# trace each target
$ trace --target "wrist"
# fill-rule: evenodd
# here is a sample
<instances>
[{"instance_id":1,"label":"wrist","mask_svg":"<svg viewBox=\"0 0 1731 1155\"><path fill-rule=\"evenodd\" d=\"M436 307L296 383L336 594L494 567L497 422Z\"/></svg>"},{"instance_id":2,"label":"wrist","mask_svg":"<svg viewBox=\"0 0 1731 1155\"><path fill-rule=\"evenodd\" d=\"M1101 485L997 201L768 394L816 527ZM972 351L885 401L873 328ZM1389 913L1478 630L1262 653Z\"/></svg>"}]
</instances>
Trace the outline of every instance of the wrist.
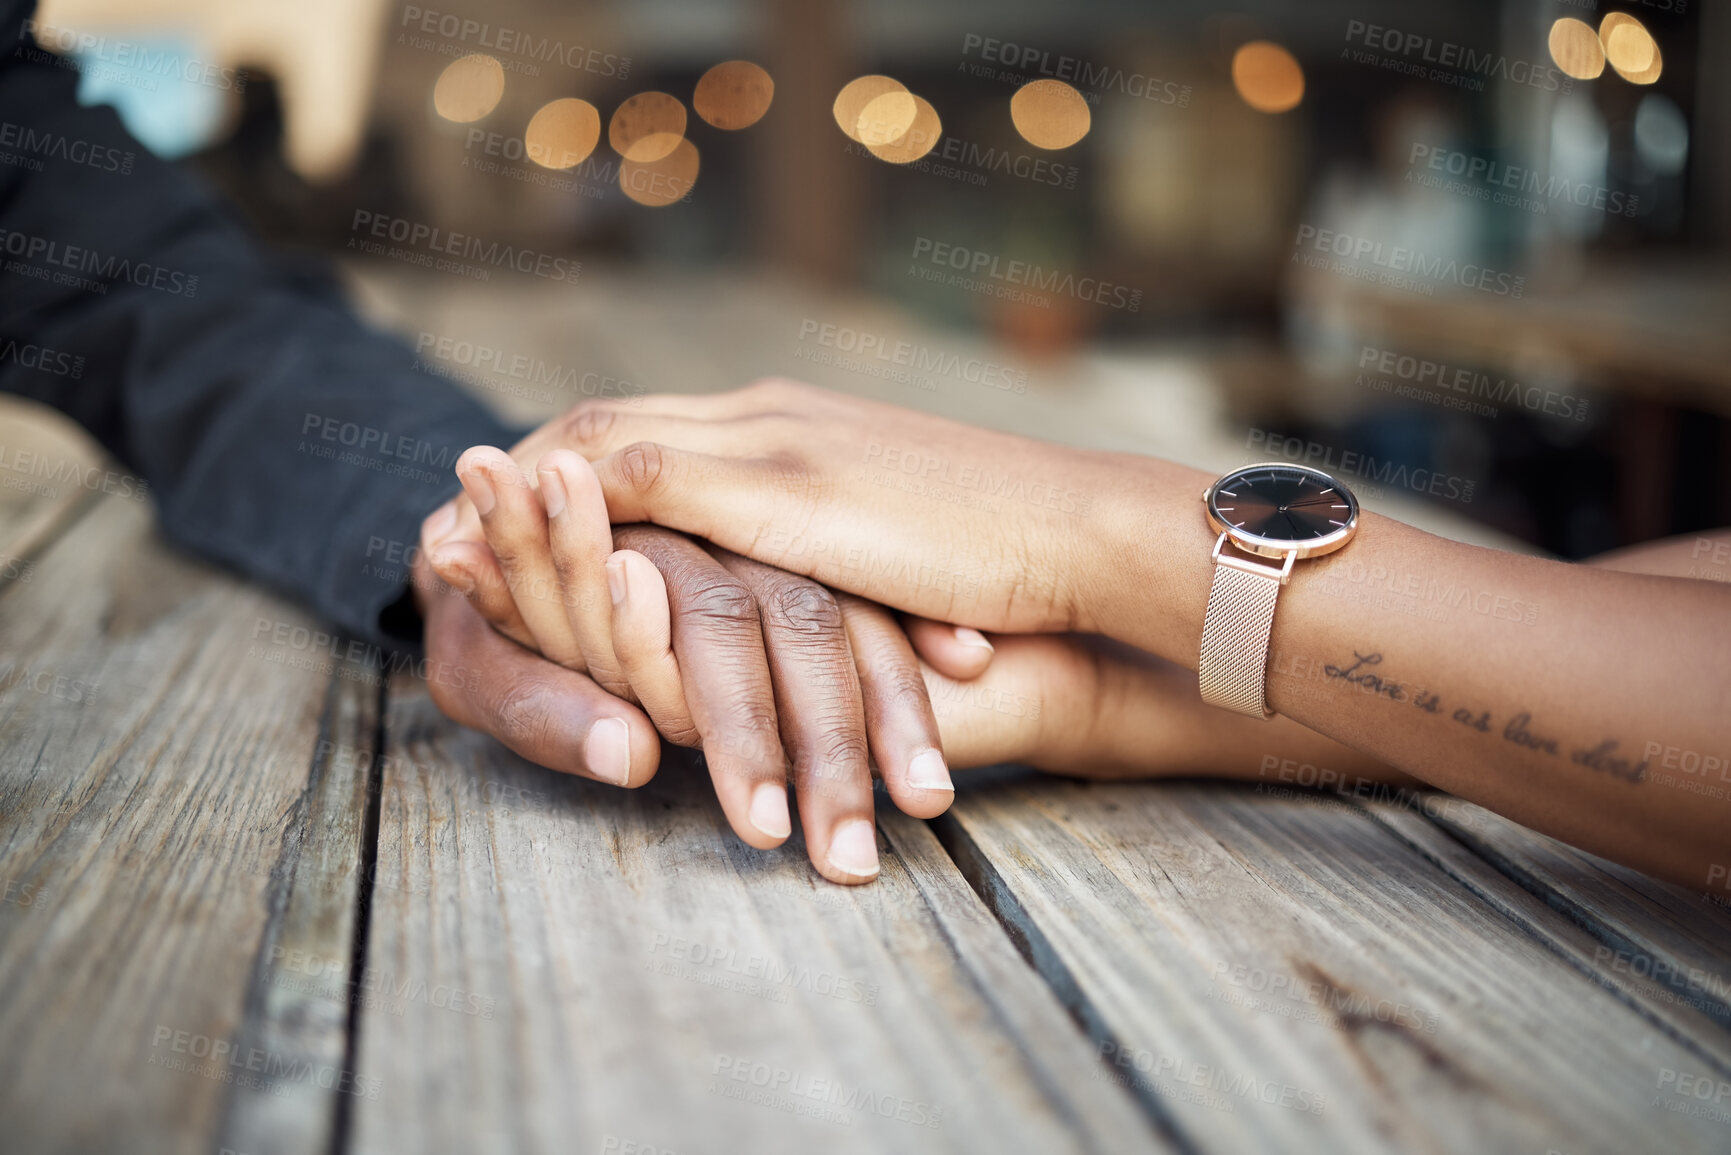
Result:
<instances>
[{"instance_id":1,"label":"wrist","mask_svg":"<svg viewBox=\"0 0 1731 1155\"><path fill-rule=\"evenodd\" d=\"M1214 539L1203 514L1201 494L1217 475L1169 462L1125 455L1114 461L1112 497L1102 505L1102 531L1093 537L1096 554L1089 559L1087 579L1098 583L1089 600L1086 631L1101 634L1194 669L1207 605Z\"/></svg>"}]
</instances>

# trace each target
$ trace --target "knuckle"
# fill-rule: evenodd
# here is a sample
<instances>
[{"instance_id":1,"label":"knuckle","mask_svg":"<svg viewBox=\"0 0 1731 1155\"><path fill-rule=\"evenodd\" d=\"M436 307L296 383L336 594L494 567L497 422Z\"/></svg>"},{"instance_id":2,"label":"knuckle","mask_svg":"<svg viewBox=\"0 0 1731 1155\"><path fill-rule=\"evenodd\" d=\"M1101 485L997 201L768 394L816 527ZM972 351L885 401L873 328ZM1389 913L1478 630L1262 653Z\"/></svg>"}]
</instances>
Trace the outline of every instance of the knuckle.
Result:
<instances>
[{"instance_id":1,"label":"knuckle","mask_svg":"<svg viewBox=\"0 0 1731 1155\"><path fill-rule=\"evenodd\" d=\"M885 709L900 714L918 713L922 715L930 710L929 694L925 680L917 668L898 662L894 669L881 676L880 691Z\"/></svg>"},{"instance_id":2,"label":"knuckle","mask_svg":"<svg viewBox=\"0 0 1731 1155\"><path fill-rule=\"evenodd\" d=\"M813 582L786 579L772 586L762 604L770 626L805 636L821 636L839 634L842 626L841 609L835 596L827 589Z\"/></svg>"},{"instance_id":3,"label":"knuckle","mask_svg":"<svg viewBox=\"0 0 1731 1155\"><path fill-rule=\"evenodd\" d=\"M757 627L760 619L757 601L748 588L742 583L729 577L704 577L685 589L681 601L681 613L709 622L738 627Z\"/></svg>"},{"instance_id":4,"label":"knuckle","mask_svg":"<svg viewBox=\"0 0 1731 1155\"><path fill-rule=\"evenodd\" d=\"M868 745L863 731L855 725L830 729L816 742L811 752L824 766L855 767L863 765L868 761Z\"/></svg>"},{"instance_id":5,"label":"knuckle","mask_svg":"<svg viewBox=\"0 0 1731 1155\"><path fill-rule=\"evenodd\" d=\"M537 748L546 742L552 731L556 704L547 684L538 680L516 679L500 687L492 701L490 713L495 736L513 748L521 747Z\"/></svg>"},{"instance_id":6,"label":"knuckle","mask_svg":"<svg viewBox=\"0 0 1731 1155\"><path fill-rule=\"evenodd\" d=\"M817 496L821 488L811 466L804 458L788 452L779 452L766 455L761 459L767 482L773 491L809 497Z\"/></svg>"},{"instance_id":7,"label":"knuckle","mask_svg":"<svg viewBox=\"0 0 1731 1155\"><path fill-rule=\"evenodd\" d=\"M662 568L662 561L667 560L666 548L669 543L685 540L679 532L649 523L634 523L613 526L612 547L615 551L629 550L642 556L658 569Z\"/></svg>"},{"instance_id":8,"label":"knuckle","mask_svg":"<svg viewBox=\"0 0 1731 1155\"><path fill-rule=\"evenodd\" d=\"M644 494L653 493L661 484L666 474L668 459L663 447L651 442L636 442L621 451L618 459L622 479L633 491Z\"/></svg>"},{"instance_id":9,"label":"knuckle","mask_svg":"<svg viewBox=\"0 0 1731 1155\"><path fill-rule=\"evenodd\" d=\"M575 405L565 418L564 426L565 440L575 445L593 445L603 442L612 430L617 420L617 414L608 403L595 400L587 400Z\"/></svg>"},{"instance_id":10,"label":"knuckle","mask_svg":"<svg viewBox=\"0 0 1731 1155\"><path fill-rule=\"evenodd\" d=\"M780 744L777 721L773 709L766 703L754 701L740 704L729 719L727 727L716 734L702 736L701 741L706 758L724 758L757 764L780 760L785 755Z\"/></svg>"},{"instance_id":11,"label":"knuckle","mask_svg":"<svg viewBox=\"0 0 1731 1155\"><path fill-rule=\"evenodd\" d=\"M527 570L531 555L525 543L501 536L497 542L489 540L488 545L492 550L500 570L507 575Z\"/></svg>"},{"instance_id":12,"label":"knuckle","mask_svg":"<svg viewBox=\"0 0 1731 1155\"><path fill-rule=\"evenodd\" d=\"M836 733L807 744L799 750L793 762L792 775L796 786L804 792L836 797L869 795L870 786L863 773L868 765L867 744L862 733Z\"/></svg>"}]
</instances>

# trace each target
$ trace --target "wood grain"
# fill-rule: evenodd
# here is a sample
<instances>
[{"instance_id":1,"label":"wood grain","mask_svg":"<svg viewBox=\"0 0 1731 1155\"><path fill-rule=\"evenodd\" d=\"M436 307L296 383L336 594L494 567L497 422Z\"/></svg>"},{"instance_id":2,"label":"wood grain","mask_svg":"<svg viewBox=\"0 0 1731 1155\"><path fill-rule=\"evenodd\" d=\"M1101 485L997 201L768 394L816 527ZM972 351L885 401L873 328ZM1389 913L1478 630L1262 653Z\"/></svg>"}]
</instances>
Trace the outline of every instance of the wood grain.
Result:
<instances>
[{"instance_id":1,"label":"wood grain","mask_svg":"<svg viewBox=\"0 0 1731 1155\"><path fill-rule=\"evenodd\" d=\"M610 1139L676 1151L1111 1151L1167 1149L1128 1095L1099 1078L1093 1050L920 824L887 818L882 877L866 889L835 888L813 873L797 839L777 852L752 852L727 832L707 779L687 758L673 757L650 786L630 793L537 769L439 718L417 682L391 684L368 968L385 997L364 1009L357 1066L386 1080L378 1100L357 1103L356 1151L601 1151Z\"/></svg>"},{"instance_id":2,"label":"wood grain","mask_svg":"<svg viewBox=\"0 0 1731 1155\"><path fill-rule=\"evenodd\" d=\"M109 469L99 448L71 422L46 407L0 393L0 481L0 589L12 582L27 583L34 577L36 557L83 513L101 490L104 481L122 476Z\"/></svg>"},{"instance_id":3,"label":"wood grain","mask_svg":"<svg viewBox=\"0 0 1731 1155\"><path fill-rule=\"evenodd\" d=\"M1548 939L1567 930L1564 918L1492 870L1479 879L1504 905L1484 901L1356 806L1332 799L1260 795L1238 787L1174 783L1109 785L1042 780L963 791L939 833L1047 978L1068 1001L1123 1077L1187 1144L1201 1150L1534 1151L1708 1150L1725 1144L1725 1123L1685 1114L1696 1102L1668 1091L1664 1073L1719 1078L1710 1060L1559 956ZM1547 933L1539 936L1504 912L1516 905Z\"/></svg>"},{"instance_id":4,"label":"wood grain","mask_svg":"<svg viewBox=\"0 0 1731 1155\"><path fill-rule=\"evenodd\" d=\"M311 1155L332 1150L345 1130L354 1100L372 1092L376 1083L350 1065L351 1025L367 995L358 982L357 933L365 924L360 902L375 832L367 820L384 679L376 668L344 658L336 664L307 784L286 827L282 850L272 870L268 920L255 955L249 998L235 1047L246 1054L261 1053L279 1061L259 1081L234 1087L219 1134L219 1147L255 1155Z\"/></svg>"},{"instance_id":5,"label":"wood grain","mask_svg":"<svg viewBox=\"0 0 1731 1155\"><path fill-rule=\"evenodd\" d=\"M1469 803L1459 802L1432 815L1437 825L1586 931L1594 940L1590 962L1607 980L1622 989L1639 990L1663 1005L1693 1009L1731 1032L1731 911L1708 895L1656 879L1559 842ZM1686 1019L1692 1034L1700 1026L1692 1019ZM1641 980L1652 980L1652 990Z\"/></svg>"},{"instance_id":6,"label":"wood grain","mask_svg":"<svg viewBox=\"0 0 1731 1155\"><path fill-rule=\"evenodd\" d=\"M305 937L307 903L291 892L294 848L308 854L302 820L332 808L308 805L307 793L331 672L323 658L267 640L276 623L311 634L311 622L266 595L169 552L155 539L144 503L106 495L40 558L33 580L0 590L0 878L9 899L0 904L0 1106L9 1150L179 1152L211 1149L233 1080L249 1075L252 1056L241 1043L270 1038L244 1026L254 976L274 923L282 923L281 942ZM286 1056L267 1052L259 1061L283 1079Z\"/></svg>"},{"instance_id":7,"label":"wood grain","mask_svg":"<svg viewBox=\"0 0 1731 1155\"><path fill-rule=\"evenodd\" d=\"M1426 807L1424 813L1381 803L1362 804L1366 812L1488 906L1520 926L1556 954L1559 964L1573 969L1629 1005L1635 1012L1695 1055L1700 1065L1720 1079L1731 1080L1731 1038L1711 1004L1678 992L1650 955L1638 963L1635 956L1608 945L1606 928L1571 916L1559 901L1561 893L1516 879L1447 831L1450 825L1478 833L1505 819L1451 797L1444 806ZM1659 922L1665 915L1657 908L1642 913L1638 898L1622 914L1636 928ZM1731 961L1723 952L1711 964L1715 973Z\"/></svg>"}]
</instances>

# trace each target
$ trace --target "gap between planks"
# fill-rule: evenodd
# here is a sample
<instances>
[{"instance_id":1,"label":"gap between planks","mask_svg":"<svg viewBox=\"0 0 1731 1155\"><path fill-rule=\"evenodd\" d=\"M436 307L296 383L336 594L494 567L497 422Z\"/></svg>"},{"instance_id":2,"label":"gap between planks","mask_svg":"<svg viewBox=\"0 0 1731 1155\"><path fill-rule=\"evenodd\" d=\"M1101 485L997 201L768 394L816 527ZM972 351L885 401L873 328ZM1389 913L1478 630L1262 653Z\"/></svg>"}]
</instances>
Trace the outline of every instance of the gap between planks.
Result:
<instances>
[{"instance_id":1,"label":"gap between planks","mask_svg":"<svg viewBox=\"0 0 1731 1155\"><path fill-rule=\"evenodd\" d=\"M261 1078L248 1086L233 1084L222 1114L214 1147L257 1155L340 1155L347 1150L355 1088L366 1086L354 1067L355 1041L361 1010L372 871L377 845L377 795L385 681L378 667L343 659L332 672L306 786L296 803L297 820L288 824L266 895L269 915L255 955L244 1012L233 1042L236 1054L262 1052L291 1074L305 1064L320 1072L332 1068L331 1087L314 1078ZM308 990L308 959L320 960L313 979L325 979L325 962L342 960L346 973L336 988L347 996L338 1004L324 988Z\"/></svg>"}]
</instances>

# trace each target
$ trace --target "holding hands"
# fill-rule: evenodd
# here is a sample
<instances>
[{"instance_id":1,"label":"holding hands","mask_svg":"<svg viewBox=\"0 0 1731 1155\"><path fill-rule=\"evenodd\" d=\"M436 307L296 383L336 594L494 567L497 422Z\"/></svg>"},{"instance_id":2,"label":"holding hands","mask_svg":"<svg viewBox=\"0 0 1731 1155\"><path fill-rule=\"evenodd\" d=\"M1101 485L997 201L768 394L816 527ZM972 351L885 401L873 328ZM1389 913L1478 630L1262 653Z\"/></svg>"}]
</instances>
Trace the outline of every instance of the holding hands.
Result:
<instances>
[{"instance_id":1,"label":"holding hands","mask_svg":"<svg viewBox=\"0 0 1731 1155\"><path fill-rule=\"evenodd\" d=\"M918 818L940 814L954 797L947 769L1012 761L1105 777L1184 771L1247 774L1265 732L1202 707L1187 670L1061 634L985 636L916 614L925 611L999 627L1065 629L1070 613L1024 576L1035 571L1007 542L1037 543L1053 522L1078 531L1074 489L1063 485L1012 510L1028 522L1007 534L999 518L948 511L885 489L867 462L857 492L817 470L825 461L854 459L862 436L879 470L897 470L977 435L986 451L1028 443L880 406L855 414L852 401L776 382L718 398L651 398L646 428L615 421L615 410L586 405L540 429L510 453L477 446L457 463L466 494L425 523L421 557L451 591L428 595L428 647L485 644L519 672L481 705L444 686L440 706L541 764L626 786L641 785L655 773L659 739L703 748L725 815L742 840L760 849L778 845L792 830L785 789L790 776L813 864L834 882L864 882L876 873L871 767L898 808ZM695 536L611 516L598 468L614 477L641 476L632 451L591 463L570 445L601 456L617 439L653 431L684 439L691 453L732 445L753 455L714 518L659 482L624 489L614 504L640 492L657 517L685 518ZM772 549L797 502L815 545L751 559L724 547ZM1032 465L1054 479L1074 474L1070 451L1043 446L1055 459ZM905 566L850 543L881 533ZM723 415L710 422L671 413L686 406ZM994 572L999 584L943 576ZM1298 744L1326 742L1286 723ZM898 603L901 619L861 593ZM934 429L886 428L897 417ZM964 543L992 552L984 564ZM991 475L969 482L1003 488ZM797 568L842 588L834 592Z\"/></svg>"},{"instance_id":2,"label":"holding hands","mask_svg":"<svg viewBox=\"0 0 1731 1155\"><path fill-rule=\"evenodd\" d=\"M896 805L916 817L939 814L950 801L947 768L1011 760L1088 775L1186 773L1257 778L1267 766L1308 760L1363 784L1426 782L1631 866L1687 880L1723 852L1730 809L1650 786L1634 754L1661 732L1677 748L1719 748L1727 653L1700 624L1728 621L1727 590L1703 583L1551 561L1449 542L1367 511L1348 549L1307 560L1264 623L1267 721L1203 705L1195 673L1220 547L1198 500L1213 477L1159 459L1070 449L773 380L721 396L648 398L641 407L588 402L540 429L511 453L474 449L460 464L468 496L429 520L423 541L432 566L503 633L616 692L584 740L585 758L546 763L634 785L654 770L653 723L673 741L702 743L728 820L752 846L775 846L790 830L782 784L789 764L813 860L827 878L862 882L876 871L869 769L874 760ZM1343 596L1356 574L1394 575L1405 589L1467 590L1441 613L1412 614L1400 599ZM1499 600L1547 608L1517 634L1478 606Z\"/></svg>"},{"instance_id":3,"label":"holding hands","mask_svg":"<svg viewBox=\"0 0 1731 1155\"><path fill-rule=\"evenodd\" d=\"M871 766L875 764L895 805L918 818L942 813L953 797L943 742L958 735L954 719L943 737L928 694L928 678L952 687L977 676L992 659L992 645L975 631L915 618L902 625L880 606L658 526L610 524L597 477L587 461L567 449L542 454L530 474L502 451L478 446L457 463L480 540L457 533L454 509L427 519L422 557L469 604L429 607L429 647L435 643L434 615L470 618L466 643L479 621L557 665L567 688L578 673L592 680L585 694L600 716L576 718L551 688L504 695L516 720L499 735L526 757L623 786L641 785L656 771L659 733L677 745L702 746L727 820L743 840L761 849L777 845L792 833L786 790L790 770L812 861L833 882L865 882L877 873ZM1029 698L1019 726L962 724L959 733L977 755L1030 750L1041 711ZM475 710L458 689L434 687L446 712L470 722Z\"/></svg>"}]
</instances>

